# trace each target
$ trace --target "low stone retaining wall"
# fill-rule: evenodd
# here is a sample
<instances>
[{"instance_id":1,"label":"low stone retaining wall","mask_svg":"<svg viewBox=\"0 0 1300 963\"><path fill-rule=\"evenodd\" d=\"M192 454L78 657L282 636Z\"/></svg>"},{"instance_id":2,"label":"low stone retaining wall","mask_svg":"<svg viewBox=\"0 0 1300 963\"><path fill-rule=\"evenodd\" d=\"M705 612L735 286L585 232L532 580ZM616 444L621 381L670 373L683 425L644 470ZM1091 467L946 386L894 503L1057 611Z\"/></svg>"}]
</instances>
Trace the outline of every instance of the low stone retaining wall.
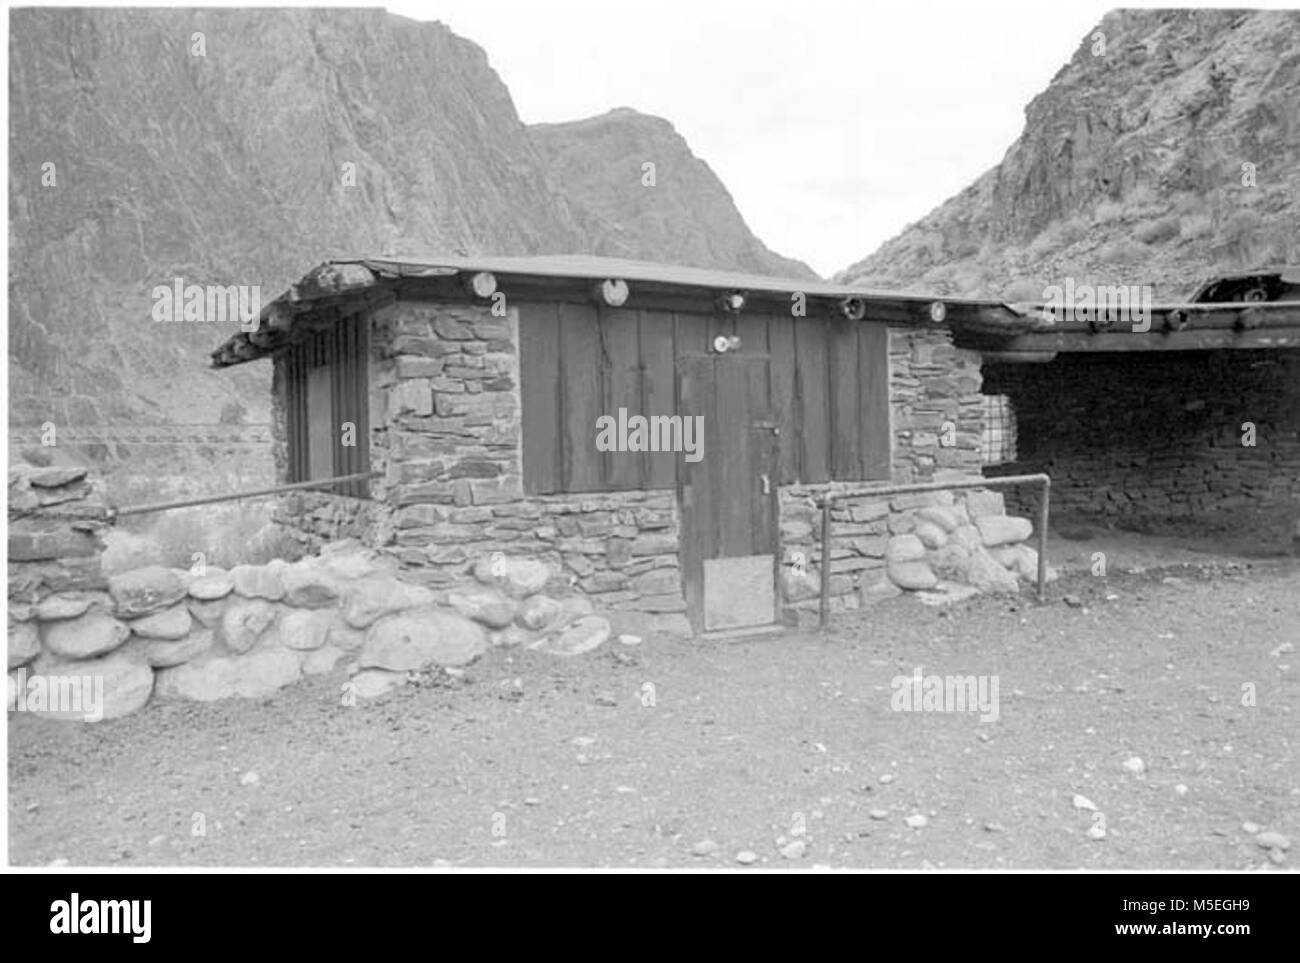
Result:
<instances>
[{"instance_id":1,"label":"low stone retaining wall","mask_svg":"<svg viewBox=\"0 0 1300 963\"><path fill-rule=\"evenodd\" d=\"M403 581L396 576L393 563L347 540L301 562L190 571L153 566L109 577L105 591L70 590L53 593L24 610L11 604L9 704L58 718L95 720L119 717L141 709L154 695L199 700L266 696L306 675L326 673L345 662L352 676L347 692L369 698L404 682L410 673L468 664L493 645L527 647L558 656L582 655L607 642L615 628L582 596L553 597L543 591L554 584L553 571L539 561L491 554L474 563L472 580L440 590ZM73 710L66 698L75 691L87 702L92 696L76 680L92 680L96 709L80 704Z\"/></svg>"},{"instance_id":2,"label":"low stone retaining wall","mask_svg":"<svg viewBox=\"0 0 1300 963\"><path fill-rule=\"evenodd\" d=\"M1030 544L1034 532L1031 520L1006 514L1003 494L981 488L884 496L860 495L837 499L832 509L829 594L831 611L854 610L910 590L923 600L938 604L957 600L977 593L1014 594L1037 577L1038 552ZM828 486L790 486L780 491L784 564L781 583L787 621L805 625L814 618L819 607L822 550L820 501ZM936 473L936 482L966 480L972 476ZM1049 581L1057 576L1049 569Z\"/></svg>"},{"instance_id":3,"label":"low stone retaining wall","mask_svg":"<svg viewBox=\"0 0 1300 963\"><path fill-rule=\"evenodd\" d=\"M146 567L107 577L101 571L102 538L110 517L97 485L83 469L20 465L10 472L9 706L66 718L114 718L139 710L155 695L200 700L265 696L301 678L347 665L354 695L373 696L405 681L409 673L467 664L493 645L522 646L563 657L591 651L616 635L633 642L646 635L689 635L677 552L679 524L670 492L630 492L583 496L554 496L484 505L413 503L395 512L393 538L379 548L351 539L319 543L319 553L298 562L192 570ZM1030 521L1005 514L1003 495L984 490L843 498L833 509L830 584L832 610L855 609L910 590L926 601L943 603L981 592L1014 593L1037 576ZM784 616L796 624L816 619L821 563L819 499L827 486L788 486L780 490ZM96 701L93 709L68 705L73 694Z\"/></svg>"}]
</instances>

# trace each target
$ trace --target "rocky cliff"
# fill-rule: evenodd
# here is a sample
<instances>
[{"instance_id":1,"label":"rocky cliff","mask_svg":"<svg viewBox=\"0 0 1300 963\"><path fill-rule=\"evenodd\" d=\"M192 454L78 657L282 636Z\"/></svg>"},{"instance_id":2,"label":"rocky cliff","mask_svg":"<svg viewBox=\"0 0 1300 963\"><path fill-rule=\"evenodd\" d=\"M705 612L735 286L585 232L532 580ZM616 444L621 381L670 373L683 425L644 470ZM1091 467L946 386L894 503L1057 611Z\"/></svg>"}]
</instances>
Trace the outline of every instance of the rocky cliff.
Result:
<instances>
[{"instance_id":1,"label":"rocky cliff","mask_svg":"<svg viewBox=\"0 0 1300 963\"><path fill-rule=\"evenodd\" d=\"M806 267L771 254L749 233L722 185L666 123L623 110L592 121L528 129L482 50L437 23L418 23L377 10L17 9L11 13L10 84L10 422L68 425L214 422L236 396L259 421L267 403L266 371L206 371L206 353L234 330L211 323L160 323L151 318L152 290L180 278L187 284L260 285L266 301L326 257L346 254L491 253L601 253L767 272L811 274ZM621 189L607 177L643 156L659 160L656 189Z\"/></svg>"},{"instance_id":2,"label":"rocky cliff","mask_svg":"<svg viewBox=\"0 0 1300 963\"><path fill-rule=\"evenodd\" d=\"M864 260L839 273L840 279L892 288L908 287L953 294L1040 298L1043 286L1067 276L1106 283L1153 283L1157 298L1186 296L1199 278L1213 273L1279 262L1300 263L1300 11L1120 10L1109 13L1085 39L1045 91L1028 104L1024 131L1000 164Z\"/></svg>"},{"instance_id":3,"label":"rocky cliff","mask_svg":"<svg viewBox=\"0 0 1300 963\"><path fill-rule=\"evenodd\" d=\"M568 198L596 254L634 258L647 248L666 253L661 259L689 265L733 266L748 272L789 277L816 277L808 265L772 253L751 233L722 182L704 161L694 156L685 141L667 121L622 107L598 117L567 123L532 126L528 129L563 195Z\"/></svg>"}]
</instances>

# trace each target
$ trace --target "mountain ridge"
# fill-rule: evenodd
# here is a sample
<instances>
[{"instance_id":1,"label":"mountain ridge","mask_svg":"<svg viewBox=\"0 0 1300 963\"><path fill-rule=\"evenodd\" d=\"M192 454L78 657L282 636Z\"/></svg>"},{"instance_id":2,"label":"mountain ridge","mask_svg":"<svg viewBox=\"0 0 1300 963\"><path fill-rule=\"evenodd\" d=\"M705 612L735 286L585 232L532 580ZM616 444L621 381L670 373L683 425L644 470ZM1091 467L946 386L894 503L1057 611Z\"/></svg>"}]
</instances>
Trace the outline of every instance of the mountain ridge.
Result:
<instances>
[{"instance_id":1,"label":"mountain ridge","mask_svg":"<svg viewBox=\"0 0 1300 963\"><path fill-rule=\"evenodd\" d=\"M634 128L621 135L663 161L655 192L625 190L626 204L574 166L553 128L539 132L520 121L509 91L480 47L440 23L415 21L376 9L18 9L10 12L10 423L67 425L216 422L230 403L244 404L259 421L269 405L268 371L208 372L206 354L234 331L211 324L158 325L151 318L150 291L179 277L187 284L259 285L268 302L314 266L332 257L436 251L491 254L588 253L672 261L679 250L703 267L813 272L770 251L749 232L724 187L665 120L663 128L636 112L617 113L614 125ZM565 137L596 129L608 136L609 122L594 117L595 128L567 128ZM603 158L596 166L613 170L621 158Z\"/></svg>"},{"instance_id":2,"label":"mountain ridge","mask_svg":"<svg viewBox=\"0 0 1300 963\"><path fill-rule=\"evenodd\" d=\"M1030 300L1065 276L1097 283L1152 284L1158 298L1177 300L1208 275L1280 262L1300 263L1300 52L1300 11L1186 10L1119 10L1111 11L1088 34L1045 89L1027 104L1025 128L998 164L863 259L836 273L835 280L887 288L911 287L941 294ZM1253 184L1247 184L1245 164L1252 164Z\"/></svg>"}]
</instances>

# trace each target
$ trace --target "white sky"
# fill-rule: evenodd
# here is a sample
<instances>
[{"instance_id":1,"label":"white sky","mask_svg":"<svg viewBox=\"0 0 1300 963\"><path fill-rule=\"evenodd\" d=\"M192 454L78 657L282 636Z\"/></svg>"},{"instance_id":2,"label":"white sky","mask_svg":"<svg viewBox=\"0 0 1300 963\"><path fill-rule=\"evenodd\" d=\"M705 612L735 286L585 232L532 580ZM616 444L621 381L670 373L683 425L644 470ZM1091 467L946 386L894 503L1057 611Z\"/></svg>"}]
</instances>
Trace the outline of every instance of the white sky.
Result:
<instances>
[{"instance_id":1,"label":"white sky","mask_svg":"<svg viewBox=\"0 0 1300 963\"><path fill-rule=\"evenodd\" d=\"M1043 89L1113 3L1078 0L902 0L888 4L863 0L659 0L643 3L609 0L417 0L383 4L391 11L422 20L438 20L486 49L490 62L508 86L525 123L574 120L624 106L666 118L722 179L752 229L772 250L804 260L825 276L858 260L996 164L1022 130L1024 106Z\"/></svg>"}]
</instances>

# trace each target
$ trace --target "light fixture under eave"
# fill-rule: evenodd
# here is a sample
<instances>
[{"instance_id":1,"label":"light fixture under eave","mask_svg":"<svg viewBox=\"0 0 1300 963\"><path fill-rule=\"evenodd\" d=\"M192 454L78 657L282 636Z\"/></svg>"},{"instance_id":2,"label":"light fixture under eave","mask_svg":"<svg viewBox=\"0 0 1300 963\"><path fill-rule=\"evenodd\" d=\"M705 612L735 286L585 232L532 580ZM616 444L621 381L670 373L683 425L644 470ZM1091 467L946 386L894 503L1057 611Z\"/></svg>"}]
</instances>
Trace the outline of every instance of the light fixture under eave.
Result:
<instances>
[{"instance_id":1,"label":"light fixture under eave","mask_svg":"<svg viewBox=\"0 0 1300 963\"><path fill-rule=\"evenodd\" d=\"M1266 318L1264 313L1260 308L1251 307L1240 311L1234 321L1233 326L1236 331L1247 331L1255 329L1263 325Z\"/></svg>"},{"instance_id":2,"label":"light fixture under eave","mask_svg":"<svg viewBox=\"0 0 1300 963\"><path fill-rule=\"evenodd\" d=\"M465 286L471 293L480 298L490 298L497 290L497 280L492 272L481 271L465 277Z\"/></svg>"},{"instance_id":3,"label":"light fixture under eave","mask_svg":"<svg viewBox=\"0 0 1300 963\"><path fill-rule=\"evenodd\" d=\"M857 297L849 297L841 301L839 305L839 309L842 315L847 319L851 321L860 321L865 317L866 311L866 303L865 299Z\"/></svg>"},{"instance_id":4,"label":"light fixture under eave","mask_svg":"<svg viewBox=\"0 0 1300 963\"><path fill-rule=\"evenodd\" d=\"M627 282L621 279L606 279L596 285L595 294L599 301L611 307L621 307L627 302L630 292Z\"/></svg>"},{"instance_id":5,"label":"light fixture under eave","mask_svg":"<svg viewBox=\"0 0 1300 963\"><path fill-rule=\"evenodd\" d=\"M718 307L726 313L737 314L743 309L746 303L746 296L744 292L736 291L732 291L721 294L717 300Z\"/></svg>"},{"instance_id":6,"label":"light fixture under eave","mask_svg":"<svg viewBox=\"0 0 1300 963\"><path fill-rule=\"evenodd\" d=\"M941 301L934 301L929 306L929 314L931 321L937 324L944 322L947 316L947 309L945 304Z\"/></svg>"}]
</instances>

